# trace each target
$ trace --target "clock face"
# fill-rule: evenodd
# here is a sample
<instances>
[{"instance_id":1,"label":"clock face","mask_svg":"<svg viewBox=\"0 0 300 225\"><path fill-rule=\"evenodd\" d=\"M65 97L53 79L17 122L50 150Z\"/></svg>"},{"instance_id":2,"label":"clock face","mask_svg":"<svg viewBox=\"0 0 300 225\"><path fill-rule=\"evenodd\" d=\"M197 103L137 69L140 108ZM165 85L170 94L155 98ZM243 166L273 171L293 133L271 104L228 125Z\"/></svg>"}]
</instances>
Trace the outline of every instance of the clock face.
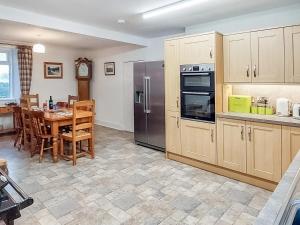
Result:
<instances>
[{"instance_id":1,"label":"clock face","mask_svg":"<svg viewBox=\"0 0 300 225\"><path fill-rule=\"evenodd\" d=\"M81 63L79 66L78 71L78 75L81 77L88 77L89 69L86 63Z\"/></svg>"}]
</instances>

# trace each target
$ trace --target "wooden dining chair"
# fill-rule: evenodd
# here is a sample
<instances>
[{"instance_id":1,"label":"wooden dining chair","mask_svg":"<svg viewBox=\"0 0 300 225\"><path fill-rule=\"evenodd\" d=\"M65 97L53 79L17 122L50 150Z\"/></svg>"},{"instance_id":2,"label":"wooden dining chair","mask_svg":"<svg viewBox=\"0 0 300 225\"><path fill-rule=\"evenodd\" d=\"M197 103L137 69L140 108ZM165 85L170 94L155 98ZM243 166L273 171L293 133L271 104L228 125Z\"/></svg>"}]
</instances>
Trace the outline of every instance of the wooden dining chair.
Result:
<instances>
[{"instance_id":1,"label":"wooden dining chair","mask_svg":"<svg viewBox=\"0 0 300 225\"><path fill-rule=\"evenodd\" d=\"M18 144L18 150L20 150L22 145L24 133L23 129L22 114L22 108L18 106L14 106L13 109L15 124L16 135L14 143L14 147L16 147Z\"/></svg>"},{"instance_id":2,"label":"wooden dining chair","mask_svg":"<svg viewBox=\"0 0 300 225\"><path fill-rule=\"evenodd\" d=\"M42 111L31 111L31 124L33 132L34 137L36 138L36 143L34 151L36 152L37 150L39 153L39 162L42 162L44 154L44 151L51 149L53 149L53 145L51 143L52 139L52 135L48 133L47 125L46 125L44 117L44 112ZM44 146L48 145L47 146L47 147Z\"/></svg>"},{"instance_id":3,"label":"wooden dining chair","mask_svg":"<svg viewBox=\"0 0 300 225\"><path fill-rule=\"evenodd\" d=\"M29 108L34 107L32 106L39 107L39 94L30 94L28 95L24 95L24 97L28 99Z\"/></svg>"},{"instance_id":4,"label":"wooden dining chair","mask_svg":"<svg viewBox=\"0 0 300 225\"><path fill-rule=\"evenodd\" d=\"M33 139L34 137L32 131L31 116L31 112L29 109L23 108L22 109L22 117L23 129L24 145L24 149L29 151L31 155L31 158L34 154L34 152L33 145L34 147Z\"/></svg>"},{"instance_id":5,"label":"wooden dining chair","mask_svg":"<svg viewBox=\"0 0 300 225\"><path fill-rule=\"evenodd\" d=\"M93 160L94 156L94 112L95 104L94 100L89 100L85 101L81 101L73 103L73 114L72 131L68 133L61 134L60 154L62 158L73 161L73 165L76 165L76 161L78 157L87 156L85 155L89 154ZM66 155L64 151L64 141L72 142L72 155ZM77 146L82 146L76 143L88 140L88 149L80 149L82 148L77 149Z\"/></svg>"},{"instance_id":6,"label":"wooden dining chair","mask_svg":"<svg viewBox=\"0 0 300 225\"><path fill-rule=\"evenodd\" d=\"M21 108L25 108L28 109L30 104L29 105L29 100L26 96L22 96L20 99L20 106Z\"/></svg>"},{"instance_id":7,"label":"wooden dining chair","mask_svg":"<svg viewBox=\"0 0 300 225\"><path fill-rule=\"evenodd\" d=\"M68 95L68 104L69 108L73 108L72 107L74 103L74 102L78 102L79 101L79 97L77 96Z\"/></svg>"}]
</instances>

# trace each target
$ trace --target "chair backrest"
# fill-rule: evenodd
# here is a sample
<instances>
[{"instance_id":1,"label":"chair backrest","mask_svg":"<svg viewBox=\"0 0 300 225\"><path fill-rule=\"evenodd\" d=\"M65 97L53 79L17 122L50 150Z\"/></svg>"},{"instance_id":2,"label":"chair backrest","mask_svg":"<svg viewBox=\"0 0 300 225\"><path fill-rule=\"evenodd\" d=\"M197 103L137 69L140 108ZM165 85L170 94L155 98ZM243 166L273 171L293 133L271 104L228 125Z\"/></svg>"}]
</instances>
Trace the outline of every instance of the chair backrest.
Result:
<instances>
[{"instance_id":1,"label":"chair backrest","mask_svg":"<svg viewBox=\"0 0 300 225\"><path fill-rule=\"evenodd\" d=\"M79 97L77 96L68 95L68 105L71 109L74 103L79 101Z\"/></svg>"},{"instance_id":2,"label":"chair backrest","mask_svg":"<svg viewBox=\"0 0 300 225\"><path fill-rule=\"evenodd\" d=\"M31 111L30 114L31 124L33 133L36 137L40 137L47 134L47 130L45 121L44 116L44 112L42 111Z\"/></svg>"},{"instance_id":3,"label":"chair backrest","mask_svg":"<svg viewBox=\"0 0 300 225\"><path fill-rule=\"evenodd\" d=\"M39 94L31 94L29 95L24 95L24 97L28 99L29 108L31 108L33 106L39 107Z\"/></svg>"},{"instance_id":4,"label":"chair backrest","mask_svg":"<svg viewBox=\"0 0 300 225\"><path fill-rule=\"evenodd\" d=\"M29 99L27 97L23 96L20 98L20 106L21 108L25 108L28 109L30 104L29 103Z\"/></svg>"},{"instance_id":5,"label":"chair backrest","mask_svg":"<svg viewBox=\"0 0 300 225\"><path fill-rule=\"evenodd\" d=\"M77 131L80 130L86 130L91 133L93 133L94 125L94 119L95 111L94 113L95 107L95 101L93 100L88 100L84 101L79 101L74 103L73 106L73 127L72 129L73 137L75 137Z\"/></svg>"},{"instance_id":6,"label":"chair backrest","mask_svg":"<svg viewBox=\"0 0 300 225\"><path fill-rule=\"evenodd\" d=\"M23 127L25 134L26 135L27 135L31 134L32 130L31 121L31 111L25 108L22 108L22 117Z\"/></svg>"},{"instance_id":7,"label":"chair backrest","mask_svg":"<svg viewBox=\"0 0 300 225\"><path fill-rule=\"evenodd\" d=\"M14 117L15 121L15 125L17 129L21 129L23 128L22 117L22 108L19 106L14 106L13 109Z\"/></svg>"}]
</instances>

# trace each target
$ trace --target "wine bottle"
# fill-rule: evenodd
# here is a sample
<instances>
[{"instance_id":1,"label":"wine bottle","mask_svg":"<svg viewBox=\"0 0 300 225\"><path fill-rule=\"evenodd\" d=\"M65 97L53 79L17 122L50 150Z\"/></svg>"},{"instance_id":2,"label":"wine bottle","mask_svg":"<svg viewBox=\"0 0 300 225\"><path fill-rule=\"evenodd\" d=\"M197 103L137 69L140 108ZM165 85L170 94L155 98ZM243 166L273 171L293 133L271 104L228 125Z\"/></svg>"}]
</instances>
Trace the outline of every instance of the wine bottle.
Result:
<instances>
[{"instance_id":1,"label":"wine bottle","mask_svg":"<svg viewBox=\"0 0 300 225\"><path fill-rule=\"evenodd\" d=\"M52 96L50 96L49 103L49 109L52 110L53 108L53 103Z\"/></svg>"}]
</instances>

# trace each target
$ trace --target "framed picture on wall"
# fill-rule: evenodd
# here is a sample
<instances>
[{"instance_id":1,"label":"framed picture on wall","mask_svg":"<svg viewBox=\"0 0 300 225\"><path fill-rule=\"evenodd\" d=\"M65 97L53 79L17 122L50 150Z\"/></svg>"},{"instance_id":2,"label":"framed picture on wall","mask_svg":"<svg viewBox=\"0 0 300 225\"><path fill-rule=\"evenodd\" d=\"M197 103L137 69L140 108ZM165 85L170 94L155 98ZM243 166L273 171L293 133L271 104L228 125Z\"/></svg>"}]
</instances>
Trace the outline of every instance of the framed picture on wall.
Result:
<instances>
[{"instance_id":1,"label":"framed picture on wall","mask_svg":"<svg viewBox=\"0 0 300 225\"><path fill-rule=\"evenodd\" d=\"M108 76L115 75L115 62L106 62L105 64L104 62L104 67L105 75Z\"/></svg>"},{"instance_id":2,"label":"framed picture on wall","mask_svg":"<svg viewBox=\"0 0 300 225\"><path fill-rule=\"evenodd\" d=\"M44 78L47 79L62 79L63 77L63 63L49 62L44 62Z\"/></svg>"}]
</instances>

